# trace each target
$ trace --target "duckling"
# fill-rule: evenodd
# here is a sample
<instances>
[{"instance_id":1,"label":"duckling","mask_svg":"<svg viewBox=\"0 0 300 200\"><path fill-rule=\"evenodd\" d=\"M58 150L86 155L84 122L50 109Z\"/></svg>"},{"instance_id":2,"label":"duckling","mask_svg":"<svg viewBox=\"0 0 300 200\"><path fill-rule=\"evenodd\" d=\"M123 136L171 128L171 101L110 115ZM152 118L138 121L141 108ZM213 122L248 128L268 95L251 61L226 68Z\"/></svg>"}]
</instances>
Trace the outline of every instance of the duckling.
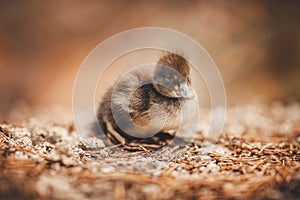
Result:
<instances>
[{"instance_id":1,"label":"duckling","mask_svg":"<svg viewBox=\"0 0 300 200\"><path fill-rule=\"evenodd\" d=\"M159 135L170 135L174 137L181 127L182 123L185 123L188 118L184 119L182 112L192 112L193 110L188 102L194 99L194 93L191 87L191 81L190 68L186 59L182 56L176 53L166 52L157 61L153 74L142 71L130 73L130 75L118 82L111 88L107 92L100 104L97 116L99 125L108 137L115 143L119 143L123 145L141 139L150 138Z\"/></svg>"}]
</instances>

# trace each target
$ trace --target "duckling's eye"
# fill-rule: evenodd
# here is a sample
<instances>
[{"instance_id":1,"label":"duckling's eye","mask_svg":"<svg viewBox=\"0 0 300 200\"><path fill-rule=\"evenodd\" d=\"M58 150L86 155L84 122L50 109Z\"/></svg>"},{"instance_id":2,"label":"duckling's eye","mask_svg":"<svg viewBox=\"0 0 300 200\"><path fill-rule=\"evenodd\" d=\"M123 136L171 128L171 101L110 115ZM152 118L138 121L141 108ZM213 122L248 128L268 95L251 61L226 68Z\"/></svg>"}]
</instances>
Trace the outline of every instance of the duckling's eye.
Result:
<instances>
[{"instance_id":1,"label":"duckling's eye","mask_svg":"<svg viewBox=\"0 0 300 200\"><path fill-rule=\"evenodd\" d=\"M171 75L167 74L165 77L165 79L169 81L170 79L171 81Z\"/></svg>"}]
</instances>

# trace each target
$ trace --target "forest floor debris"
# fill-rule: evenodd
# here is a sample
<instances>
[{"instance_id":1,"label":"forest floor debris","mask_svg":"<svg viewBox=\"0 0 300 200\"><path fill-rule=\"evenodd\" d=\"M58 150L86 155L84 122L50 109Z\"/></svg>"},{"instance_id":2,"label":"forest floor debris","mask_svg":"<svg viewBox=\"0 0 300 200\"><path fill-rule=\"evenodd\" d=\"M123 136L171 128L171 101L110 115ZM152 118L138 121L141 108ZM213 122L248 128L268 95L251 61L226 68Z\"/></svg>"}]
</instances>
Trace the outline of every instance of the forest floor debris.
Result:
<instances>
[{"instance_id":1,"label":"forest floor debris","mask_svg":"<svg viewBox=\"0 0 300 200\"><path fill-rule=\"evenodd\" d=\"M267 106L260 104L229 108L227 119L224 130L212 151L205 156L201 154L201 148L204 137L200 132L192 143L183 147L169 145L157 150L150 150L144 147L135 151L125 150L117 146L113 147L106 147L100 138L90 138L89 144L94 148L87 148L78 137L71 121L62 123L49 121L45 124L37 123L40 119L34 118L20 125L15 125L8 123L0 124L0 199L100 199L120 199L124 198L133 199L180 199L185 198L214 199L295 199L300 197L300 107L297 103L286 105L276 103L271 106ZM203 113L202 126L203 131L208 125L209 113Z\"/></svg>"}]
</instances>

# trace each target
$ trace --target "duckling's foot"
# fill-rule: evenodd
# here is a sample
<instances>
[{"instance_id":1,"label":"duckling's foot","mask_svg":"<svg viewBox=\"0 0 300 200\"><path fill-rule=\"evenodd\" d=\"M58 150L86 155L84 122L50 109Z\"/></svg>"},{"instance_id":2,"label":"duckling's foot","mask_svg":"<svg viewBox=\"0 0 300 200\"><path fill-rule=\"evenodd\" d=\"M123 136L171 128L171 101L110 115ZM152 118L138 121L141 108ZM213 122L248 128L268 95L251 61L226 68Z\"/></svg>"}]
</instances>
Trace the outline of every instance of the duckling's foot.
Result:
<instances>
[{"instance_id":1,"label":"duckling's foot","mask_svg":"<svg viewBox=\"0 0 300 200\"><path fill-rule=\"evenodd\" d=\"M106 124L107 130L111 136L112 135L121 145L125 145L126 141L119 133L115 130L110 122L106 121Z\"/></svg>"}]
</instances>

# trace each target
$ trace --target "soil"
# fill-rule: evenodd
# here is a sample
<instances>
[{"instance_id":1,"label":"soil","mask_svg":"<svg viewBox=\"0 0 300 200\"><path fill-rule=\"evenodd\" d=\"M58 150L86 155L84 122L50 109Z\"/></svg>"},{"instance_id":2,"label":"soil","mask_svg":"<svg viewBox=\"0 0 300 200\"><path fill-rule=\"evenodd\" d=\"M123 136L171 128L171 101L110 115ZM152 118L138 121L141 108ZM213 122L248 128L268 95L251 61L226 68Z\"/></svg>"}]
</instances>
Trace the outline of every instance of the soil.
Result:
<instances>
[{"instance_id":1,"label":"soil","mask_svg":"<svg viewBox=\"0 0 300 200\"><path fill-rule=\"evenodd\" d=\"M70 117L63 120L57 118L57 114L51 117L48 111L42 111L28 118L20 124L14 124L7 122L0 124L0 199L185 199L299 199L300 193L300 106L297 102L286 105L277 102L269 106L258 103L228 108L227 118L223 132L219 138L212 151L205 155L201 150L204 138L203 134L209 125L209 112L202 113L200 130L193 142L184 146L168 145L156 150L144 147L142 143L139 147L130 151L118 146L106 146L105 138L91 137L82 142L77 133Z\"/></svg>"}]
</instances>

